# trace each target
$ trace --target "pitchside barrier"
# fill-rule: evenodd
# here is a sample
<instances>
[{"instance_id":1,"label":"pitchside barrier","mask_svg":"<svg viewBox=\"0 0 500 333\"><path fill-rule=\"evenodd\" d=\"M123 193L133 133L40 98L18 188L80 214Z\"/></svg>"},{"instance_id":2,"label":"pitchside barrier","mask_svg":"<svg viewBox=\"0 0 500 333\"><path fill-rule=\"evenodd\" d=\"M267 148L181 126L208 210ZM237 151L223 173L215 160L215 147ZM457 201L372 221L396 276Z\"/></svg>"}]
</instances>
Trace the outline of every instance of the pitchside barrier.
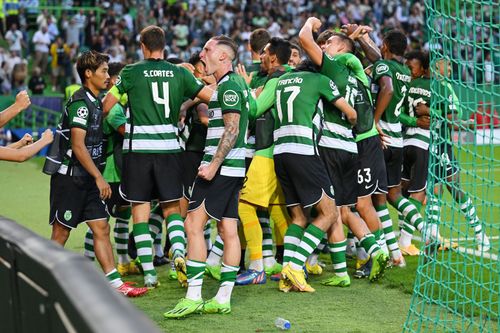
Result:
<instances>
[{"instance_id":1,"label":"pitchside barrier","mask_svg":"<svg viewBox=\"0 0 500 333\"><path fill-rule=\"evenodd\" d=\"M17 333L24 332L51 333L68 332L88 333L86 332L105 333L160 332L158 328L141 312L136 309L129 300L112 289L101 271L96 268L92 262L80 255L66 250L26 229L13 221L0 216L0 332Z\"/></svg>"}]
</instances>

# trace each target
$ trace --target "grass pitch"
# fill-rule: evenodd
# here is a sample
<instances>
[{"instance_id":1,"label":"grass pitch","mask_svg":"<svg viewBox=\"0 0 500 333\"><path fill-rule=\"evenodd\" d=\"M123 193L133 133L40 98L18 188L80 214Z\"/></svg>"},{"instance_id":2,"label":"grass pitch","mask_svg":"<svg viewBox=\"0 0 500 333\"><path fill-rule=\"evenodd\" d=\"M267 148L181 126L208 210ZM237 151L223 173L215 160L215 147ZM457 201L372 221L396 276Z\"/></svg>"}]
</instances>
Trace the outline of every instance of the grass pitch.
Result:
<instances>
[{"instance_id":1,"label":"grass pitch","mask_svg":"<svg viewBox=\"0 0 500 333\"><path fill-rule=\"evenodd\" d=\"M143 311L166 332L277 332L273 322L277 316L287 319L291 322L292 332L401 332L408 312L418 258L407 258L407 267L403 269L395 268L388 270L383 280L373 284L365 280L352 279L351 286L343 289L323 286L318 282L334 273L328 256L323 255L322 259L329 264L321 277L311 277L311 283L316 289L315 294L295 293L283 294L278 291L276 282L268 281L266 285L234 287L232 305L233 313L228 315L196 315L180 320L168 320L163 318L162 314L175 305L177 301L185 295L185 289L181 289L175 281L168 281L166 265L158 268L161 286L144 297L130 300ZM49 177L40 172L43 159L37 158L23 164L0 162L1 185L0 198L0 214L16 221L44 237L49 239L51 229L48 224L49 196ZM86 227L81 226L71 233L67 249L83 253L83 244ZM214 297L219 283L207 277L204 282L203 293L205 299ZM487 174L497 185L500 178L500 171L495 168ZM488 231L498 237L498 224L489 225ZM493 207L491 211L485 212L487 216L498 216L498 208ZM500 202L498 188L491 193L496 202ZM465 226L459 234L467 233L472 237L472 231ZM142 277L131 277L126 280L142 282ZM354 262L348 261L350 276ZM394 211L390 210L393 221L397 221ZM498 253L498 245L494 245L493 253ZM495 156L500 156L500 149L495 149ZM450 197L446 195L445 200L450 201ZM448 214L444 211L452 206L443 209L443 214ZM472 183L467 179L466 186ZM455 236L451 231L448 236ZM498 239L491 243L498 244Z\"/></svg>"}]
</instances>

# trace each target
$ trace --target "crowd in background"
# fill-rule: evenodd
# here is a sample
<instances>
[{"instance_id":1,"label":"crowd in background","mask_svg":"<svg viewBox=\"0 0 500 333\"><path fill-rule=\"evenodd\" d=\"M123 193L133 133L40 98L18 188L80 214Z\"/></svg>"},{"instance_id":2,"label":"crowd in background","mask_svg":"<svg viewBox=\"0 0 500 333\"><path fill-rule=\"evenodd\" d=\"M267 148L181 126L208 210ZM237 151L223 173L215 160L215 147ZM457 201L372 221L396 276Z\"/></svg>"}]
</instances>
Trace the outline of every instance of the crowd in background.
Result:
<instances>
[{"instance_id":1,"label":"crowd in background","mask_svg":"<svg viewBox=\"0 0 500 333\"><path fill-rule=\"evenodd\" d=\"M3 14L0 18L4 27L1 32L8 46L0 49L0 94L14 94L23 89L29 88L34 93L42 93L50 82L53 91L62 92L65 86L79 80L73 67L78 53L86 49L92 49L109 54L112 62L131 63L140 59L141 55L137 35L143 27L153 24L161 26L167 32L167 56L187 60L192 53L200 50L206 41L212 36L223 34L230 36L240 45L239 62L245 64L251 63L250 53L245 46L251 32L254 28L267 28L271 35L293 40L308 16L315 16L325 22L324 28L338 28L349 22L361 23L373 27L372 37L380 46L383 33L388 29L397 28L407 32L411 49L442 47L440 41L428 42L425 27L425 12L423 0L302 0L246 0L202 0L198 1L154 0L145 1L129 0L94 1L90 0L40 1L34 0L12 1L15 5L4 4ZM495 81L494 59L495 55L470 45L456 43L454 52L465 61L461 75L487 83ZM450 36L479 42L483 45L498 44L500 33L487 27L475 26L464 33L450 28ZM485 15L491 15L492 24L498 24L498 16L487 11L474 14L464 9L462 18L471 28L475 19L485 21ZM39 9L39 5L58 5L62 10L51 12ZM484 72L477 77L475 71ZM32 65L28 74L28 62Z\"/></svg>"}]
</instances>

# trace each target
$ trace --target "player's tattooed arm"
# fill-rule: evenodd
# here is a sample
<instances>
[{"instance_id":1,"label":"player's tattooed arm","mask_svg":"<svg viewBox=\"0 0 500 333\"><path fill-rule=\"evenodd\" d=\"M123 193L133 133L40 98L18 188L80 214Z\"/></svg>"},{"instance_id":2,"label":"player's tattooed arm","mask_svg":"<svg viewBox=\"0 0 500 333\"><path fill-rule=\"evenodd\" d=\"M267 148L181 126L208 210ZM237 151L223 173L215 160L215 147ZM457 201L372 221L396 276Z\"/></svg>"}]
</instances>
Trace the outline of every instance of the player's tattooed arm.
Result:
<instances>
[{"instance_id":1,"label":"player's tattooed arm","mask_svg":"<svg viewBox=\"0 0 500 333\"><path fill-rule=\"evenodd\" d=\"M210 164L200 166L198 176L207 180L211 180L215 175L217 171L223 162L225 158L234 146L238 137L239 133L239 128L240 114L235 112L232 112L223 114L224 126L224 131L221 138L215 154Z\"/></svg>"}]
</instances>

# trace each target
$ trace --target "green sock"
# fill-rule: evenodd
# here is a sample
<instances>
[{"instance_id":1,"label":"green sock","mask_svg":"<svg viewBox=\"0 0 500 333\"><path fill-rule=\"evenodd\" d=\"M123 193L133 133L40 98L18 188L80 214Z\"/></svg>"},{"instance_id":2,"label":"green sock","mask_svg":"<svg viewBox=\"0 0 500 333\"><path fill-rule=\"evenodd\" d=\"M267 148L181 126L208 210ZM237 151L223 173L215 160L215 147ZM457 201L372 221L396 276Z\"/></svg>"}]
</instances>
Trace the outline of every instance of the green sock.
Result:
<instances>
[{"instance_id":1,"label":"green sock","mask_svg":"<svg viewBox=\"0 0 500 333\"><path fill-rule=\"evenodd\" d=\"M201 300L201 291L206 264L207 263L199 261L191 260L187 260L186 263L187 268L188 288L186 298L193 300Z\"/></svg>"},{"instance_id":2,"label":"green sock","mask_svg":"<svg viewBox=\"0 0 500 333\"><path fill-rule=\"evenodd\" d=\"M305 230L300 242L297 246L296 250L293 257L290 261L290 265L291 265L293 269L300 270L309 256L318 245L321 241L325 233L324 231L312 224L309 224Z\"/></svg>"},{"instance_id":3,"label":"green sock","mask_svg":"<svg viewBox=\"0 0 500 333\"><path fill-rule=\"evenodd\" d=\"M344 241L335 243L328 243L331 258L335 274L342 277L347 275L346 255L345 251L346 251L347 242L345 239Z\"/></svg>"},{"instance_id":4,"label":"green sock","mask_svg":"<svg viewBox=\"0 0 500 333\"><path fill-rule=\"evenodd\" d=\"M161 233L163 220L161 207L159 205L151 211L148 223L149 225L149 229L152 240L154 241L156 240L156 236Z\"/></svg>"},{"instance_id":5,"label":"green sock","mask_svg":"<svg viewBox=\"0 0 500 333\"><path fill-rule=\"evenodd\" d=\"M171 249L173 258L180 256L185 256L186 241L184 227L184 222L182 218L179 214L172 214L167 217L166 221L167 227L167 232L171 245Z\"/></svg>"},{"instance_id":6,"label":"green sock","mask_svg":"<svg viewBox=\"0 0 500 333\"><path fill-rule=\"evenodd\" d=\"M466 218L469 223L469 225L473 228L476 235L481 233L482 231L482 226L477 214L476 210L470 198L466 195L461 199L463 200L457 200L457 202L460 206L460 209L463 214Z\"/></svg>"},{"instance_id":7,"label":"green sock","mask_svg":"<svg viewBox=\"0 0 500 333\"><path fill-rule=\"evenodd\" d=\"M114 228L114 234L115 246L117 254L118 262L119 264L123 264L129 262L128 253L129 226L129 221L131 214L130 209L122 211L118 211Z\"/></svg>"},{"instance_id":8,"label":"green sock","mask_svg":"<svg viewBox=\"0 0 500 333\"><path fill-rule=\"evenodd\" d=\"M123 283L120 275L115 268L113 270L107 273L106 276L110 284L113 288L119 288Z\"/></svg>"},{"instance_id":9,"label":"green sock","mask_svg":"<svg viewBox=\"0 0 500 333\"><path fill-rule=\"evenodd\" d=\"M144 222L135 223L133 226L133 232L137 250L137 254L144 272L144 275L151 275L156 276L156 272L153 265L152 245L152 241L149 229L148 223L144 221Z\"/></svg>"},{"instance_id":10,"label":"green sock","mask_svg":"<svg viewBox=\"0 0 500 333\"><path fill-rule=\"evenodd\" d=\"M299 244L304 232L304 228L298 225L291 223L287 229L284 239L284 247L283 266L289 263L291 259L294 255L297 245Z\"/></svg>"},{"instance_id":11,"label":"green sock","mask_svg":"<svg viewBox=\"0 0 500 333\"><path fill-rule=\"evenodd\" d=\"M404 216L406 222L412 225L421 232L425 224L423 219L418 210L409 200L401 196L400 198L396 200L395 205L396 209Z\"/></svg>"},{"instance_id":12,"label":"green sock","mask_svg":"<svg viewBox=\"0 0 500 333\"><path fill-rule=\"evenodd\" d=\"M89 227L85 235L84 246L84 256L93 261L95 260L95 259L94 245L93 234L90 228Z\"/></svg>"},{"instance_id":13,"label":"green sock","mask_svg":"<svg viewBox=\"0 0 500 333\"><path fill-rule=\"evenodd\" d=\"M238 266L232 266L222 263L221 272L221 278L220 282L221 282L219 289L215 297L218 302L222 304L229 302L235 282L237 275L237 273L240 267Z\"/></svg>"},{"instance_id":14,"label":"green sock","mask_svg":"<svg viewBox=\"0 0 500 333\"><path fill-rule=\"evenodd\" d=\"M377 243L375 236L370 233L366 235L360 240L360 244L364 249L369 256L373 256L372 255L380 250L380 248Z\"/></svg>"},{"instance_id":15,"label":"green sock","mask_svg":"<svg viewBox=\"0 0 500 333\"><path fill-rule=\"evenodd\" d=\"M378 216L381 221L383 232L388 249L391 253L394 258L400 258L401 254L393 229L392 221L390 217L388 208L386 204L379 206L375 207Z\"/></svg>"},{"instance_id":16,"label":"green sock","mask_svg":"<svg viewBox=\"0 0 500 333\"><path fill-rule=\"evenodd\" d=\"M257 214L262 230L262 254L263 258L270 258L270 257L274 258L273 247L272 231L269 217L269 213L267 211L257 210Z\"/></svg>"}]
</instances>

